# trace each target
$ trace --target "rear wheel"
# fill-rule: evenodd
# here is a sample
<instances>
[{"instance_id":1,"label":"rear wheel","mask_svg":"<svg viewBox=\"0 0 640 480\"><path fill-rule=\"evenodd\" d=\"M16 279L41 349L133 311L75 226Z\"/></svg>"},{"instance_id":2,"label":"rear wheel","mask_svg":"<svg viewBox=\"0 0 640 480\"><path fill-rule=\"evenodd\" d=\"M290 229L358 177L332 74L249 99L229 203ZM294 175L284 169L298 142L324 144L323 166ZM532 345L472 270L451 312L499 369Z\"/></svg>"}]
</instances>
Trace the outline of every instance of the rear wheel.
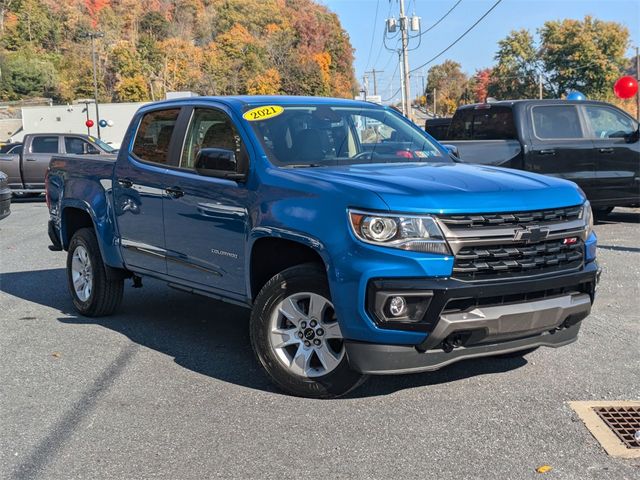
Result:
<instances>
[{"instance_id":1,"label":"rear wheel","mask_svg":"<svg viewBox=\"0 0 640 480\"><path fill-rule=\"evenodd\" d=\"M68 286L75 308L83 315L93 317L108 315L114 312L122 301L124 278L108 276L93 229L88 228L81 228L73 235L69 247L67 259L67 268Z\"/></svg>"},{"instance_id":2,"label":"rear wheel","mask_svg":"<svg viewBox=\"0 0 640 480\"><path fill-rule=\"evenodd\" d=\"M334 398L345 394L360 385L367 377L350 369L345 352L344 339L337 320L323 269L314 264L306 264L287 269L272 278L262 289L256 299L250 324L251 342L258 359L274 382L283 390L294 395L312 398Z\"/></svg>"}]
</instances>

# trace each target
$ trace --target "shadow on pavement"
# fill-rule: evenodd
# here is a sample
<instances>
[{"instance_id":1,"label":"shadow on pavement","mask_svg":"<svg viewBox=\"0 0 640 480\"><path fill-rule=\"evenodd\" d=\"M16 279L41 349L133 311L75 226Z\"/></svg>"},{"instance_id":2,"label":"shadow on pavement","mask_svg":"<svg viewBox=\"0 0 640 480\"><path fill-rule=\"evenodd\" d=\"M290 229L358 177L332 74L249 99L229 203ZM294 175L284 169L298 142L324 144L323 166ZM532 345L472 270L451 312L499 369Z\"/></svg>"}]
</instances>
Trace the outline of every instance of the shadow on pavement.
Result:
<instances>
[{"instance_id":1,"label":"shadow on pavement","mask_svg":"<svg viewBox=\"0 0 640 480\"><path fill-rule=\"evenodd\" d=\"M19 298L58 310L68 316L57 318L60 322L70 325L95 324L123 334L135 343L173 357L176 363L197 373L246 387L271 392L277 391L253 355L248 336L249 310L210 299L173 290L154 280L144 279L145 288L133 290L127 282L124 301L117 314L108 317L90 318L76 315L67 291L65 270L60 268L46 270L0 274L0 291ZM374 377L346 398L357 398L384 395L408 388L439 384L481 375L505 372L525 365L527 361L521 358L509 359L488 358L458 363L436 372L398 376Z\"/></svg>"},{"instance_id":2,"label":"shadow on pavement","mask_svg":"<svg viewBox=\"0 0 640 480\"><path fill-rule=\"evenodd\" d=\"M614 209L610 214L605 217L601 218L596 218L596 224L599 225L611 224L620 223L640 223L640 209L635 208L633 209Z\"/></svg>"}]
</instances>

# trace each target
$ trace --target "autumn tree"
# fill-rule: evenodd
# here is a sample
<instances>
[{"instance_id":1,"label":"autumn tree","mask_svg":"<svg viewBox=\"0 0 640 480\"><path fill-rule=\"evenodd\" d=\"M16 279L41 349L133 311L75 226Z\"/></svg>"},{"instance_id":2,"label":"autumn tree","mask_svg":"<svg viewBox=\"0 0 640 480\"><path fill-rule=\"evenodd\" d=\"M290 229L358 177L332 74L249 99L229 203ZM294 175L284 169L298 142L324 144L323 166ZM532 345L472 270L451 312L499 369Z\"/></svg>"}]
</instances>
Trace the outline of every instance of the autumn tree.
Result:
<instances>
[{"instance_id":1,"label":"autumn tree","mask_svg":"<svg viewBox=\"0 0 640 480\"><path fill-rule=\"evenodd\" d=\"M468 77L461 69L461 64L452 60L445 60L442 64L436 65L430 68L428 72L427 92L427 97L431 99L432 104L433 100L432 94L435 88L437 110L436 114L441 115L449 115L453 114L458 106L464 102L464 98L467 87Z\"/></svg>"},{"instance_id":2,"label":"autumn tree","mask_svg":"<svg viewBox=\"0 0 640 480\"><path fill-rule=\"evenodd\" d=\"M628 29L619 23L602 21L588 16L581 21L570 19L546 22L540 31L541 43L540 54L549 84L553 91L554 96L559 96L571 89L577 89L590 98L609 99L613 97L612 86L628 63L624 55L628 45L629 37Z\"/></svg>"}]
</instances>

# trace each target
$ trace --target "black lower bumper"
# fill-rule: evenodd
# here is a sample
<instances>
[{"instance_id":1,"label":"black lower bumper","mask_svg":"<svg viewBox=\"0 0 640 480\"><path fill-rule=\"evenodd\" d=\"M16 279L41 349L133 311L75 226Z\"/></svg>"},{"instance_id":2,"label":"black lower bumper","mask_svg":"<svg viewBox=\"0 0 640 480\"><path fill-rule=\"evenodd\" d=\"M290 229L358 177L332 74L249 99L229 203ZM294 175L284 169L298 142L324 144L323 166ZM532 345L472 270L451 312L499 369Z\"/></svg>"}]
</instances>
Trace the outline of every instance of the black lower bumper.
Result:
<instances>
[{"instance_id":1,"label":"black lower bumper","mask_svg":"<svg viewBox=\"0 0 640 480\"><path fill-rule=\"evenodd\" d=\"M577 339L580 323L553 333L546 332L537 336L492 343L488 343L467 347L463 347L447 352L441 349L422 352L411 346L380 345L355 342L346 342L346 350L351 368L365 374L394 374L423 372L436 370L461 360L477 358L515 352L541 346L557 348L572 343Z\"/></svg>"}]
</instances>

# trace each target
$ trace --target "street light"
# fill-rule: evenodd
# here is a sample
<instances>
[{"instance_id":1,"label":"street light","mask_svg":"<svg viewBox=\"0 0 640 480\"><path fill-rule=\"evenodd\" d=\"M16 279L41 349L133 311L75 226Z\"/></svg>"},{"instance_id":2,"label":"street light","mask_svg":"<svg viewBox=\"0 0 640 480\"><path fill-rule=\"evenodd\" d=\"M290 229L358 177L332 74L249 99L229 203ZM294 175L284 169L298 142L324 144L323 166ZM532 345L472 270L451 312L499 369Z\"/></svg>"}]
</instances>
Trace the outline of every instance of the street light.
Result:
<instances>
[{"instance_id":1,"label":"street light","mask_svg":"<svg viewBox=\"0 0 640 480\"><path fill-rule=\"evenodd\" d=\"M98 95L97 72L96 58L95 47L95 39L104 37L104 32L84 32L78 36L83 39L89 38L91 41L92 61L93 69L94 97L96 113L96 123L98 138L101 139L100 124L99 108L98 103Z\"/></svg>"}]
</instances>

